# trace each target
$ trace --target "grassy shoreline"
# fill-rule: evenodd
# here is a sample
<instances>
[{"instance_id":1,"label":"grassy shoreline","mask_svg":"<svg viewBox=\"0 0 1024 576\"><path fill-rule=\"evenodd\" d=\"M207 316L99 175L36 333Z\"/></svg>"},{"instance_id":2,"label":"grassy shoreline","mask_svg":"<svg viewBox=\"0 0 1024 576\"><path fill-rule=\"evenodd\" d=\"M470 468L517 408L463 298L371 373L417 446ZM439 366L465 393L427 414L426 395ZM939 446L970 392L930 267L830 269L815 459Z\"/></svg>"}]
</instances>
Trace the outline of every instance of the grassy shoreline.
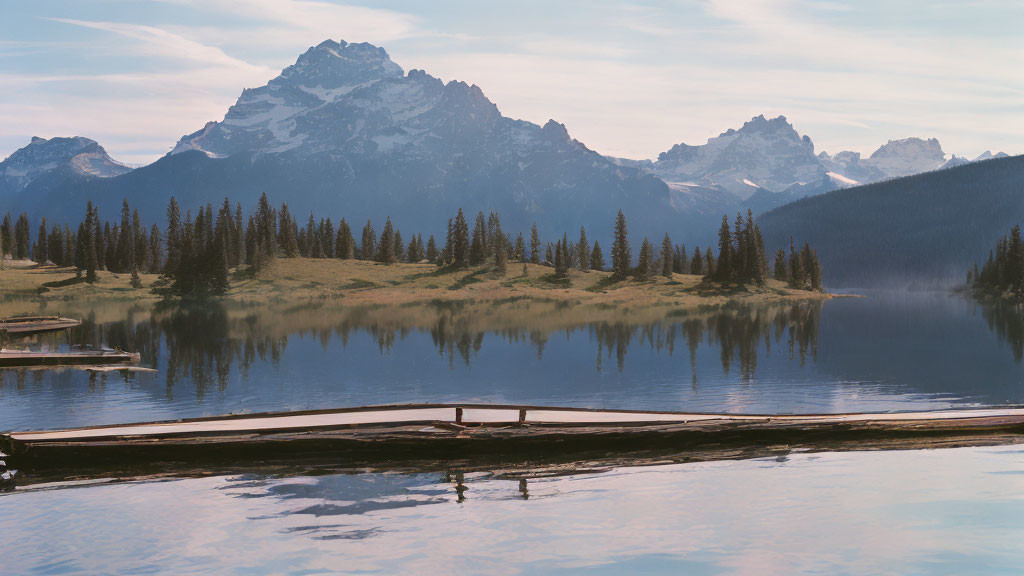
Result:
<instances>
[{"instance_id":1,"label":"grassy shoreline","mask_svg":"<svg viewBox=\"0 0 1024 576\"><path fill-rule=\"evenodd\" d=\"M764 286L722 285L704 281L700 276L676 274L672 280L659 276L644 282L629 280L613 282L609 272L571 270L568 279L556 279L550 266L527 264L525 272L521 263L511 263L504 276L491 266L454 270L427 264L396 264L389 266L367 261L330 259L278 258L254 275L247 270L232 270L229 291L221 300L242 303L278 303L329 302L352 306L395 305L435 302L487 302L496 303L524 300L563 302L601 307L661 307L686 308L715 307L730 303L753 304L805 300L828 300L834 295L792 289L775 280L768 280ZM142 288L131 288L130 275L99 271L97 283L90 285L77 278L73 269L8 260L0 271L0 290L5 300L32 300L50 303L108 300L155 302L163 298L152 290L166 282L154 274L142 274Z\"/></svg>"}]
</instances>

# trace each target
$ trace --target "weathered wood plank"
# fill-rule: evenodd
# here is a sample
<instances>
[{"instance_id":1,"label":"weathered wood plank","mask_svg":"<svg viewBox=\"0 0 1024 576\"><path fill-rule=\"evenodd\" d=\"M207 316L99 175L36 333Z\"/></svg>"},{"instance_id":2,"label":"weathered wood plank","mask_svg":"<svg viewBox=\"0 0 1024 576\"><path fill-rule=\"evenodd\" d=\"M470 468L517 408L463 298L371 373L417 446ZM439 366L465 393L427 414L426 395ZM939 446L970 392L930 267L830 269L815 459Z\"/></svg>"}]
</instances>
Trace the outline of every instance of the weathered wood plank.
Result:
<instances>
[{"instance_id":1,"label":"weathered wood plank","mask_svg":"<svg viewBox=\"0 0 1024 576\"><path fill-rule=\"evenodd\" d=\"M0 354L0 367L62 366L87 364L91 365L136 363L140 361L140 355L136 353L125 352L117 350L88 350L42 351L7 349L1 349Z\"/></svg>"},{"instance_id":2,"label":"weathered wood plank","mask_svg":"<svg viewBox=\"0 0 1024 576\"><path fill-rule=\"evenodd\" d=\"M20 316L0 319L0 330L4 330L11 335L17 335L21 336L26 335L64 330L81 325L81 321L76 319L68 318L57 316Z\"/></svg>"},{"instance_id":3,"label":"weathered wood plank","mask_svg":"<svg viewBox=\"0 0 1024 576\"><path fill-rule=\"evenodd\" d=\"M177 459L191 461L212 457L281 454L343 453L384 460L433 455L446 458L479 452L533 454L601 449L671 448L688 449L710 446L752 446L782 443L820 444L838 441L960 436L1017 435L1024 431L1024 408L874 414L796 415L745 415L601 410L524 406L461 404L421 404L199 418L175 421L88 427L68 430L17 432L0 435L0 447L20 461L49 462Z\"/></svg>"}]
</instances>

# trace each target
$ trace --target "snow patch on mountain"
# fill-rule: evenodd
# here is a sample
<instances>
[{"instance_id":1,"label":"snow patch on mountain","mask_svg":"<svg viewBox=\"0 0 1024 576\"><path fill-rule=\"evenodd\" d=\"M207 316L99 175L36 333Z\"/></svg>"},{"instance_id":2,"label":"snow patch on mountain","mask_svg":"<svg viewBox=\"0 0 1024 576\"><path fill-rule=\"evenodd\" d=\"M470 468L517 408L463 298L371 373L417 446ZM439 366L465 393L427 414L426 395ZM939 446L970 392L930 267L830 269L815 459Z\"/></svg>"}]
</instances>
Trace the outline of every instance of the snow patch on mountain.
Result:
<instances>
[{"instance_id":1,"label":"snow patch on mountain","mask_svg":"<svg viewBox=\"0 0 1024 576\"><path fill-rule=\"evenodd\" d=\"M831 171L826 173L829 177L838 182L850 186L855 186L860 184L860 182L846 177L841 174L836 173Z\"/></svg>"}]
</instances>

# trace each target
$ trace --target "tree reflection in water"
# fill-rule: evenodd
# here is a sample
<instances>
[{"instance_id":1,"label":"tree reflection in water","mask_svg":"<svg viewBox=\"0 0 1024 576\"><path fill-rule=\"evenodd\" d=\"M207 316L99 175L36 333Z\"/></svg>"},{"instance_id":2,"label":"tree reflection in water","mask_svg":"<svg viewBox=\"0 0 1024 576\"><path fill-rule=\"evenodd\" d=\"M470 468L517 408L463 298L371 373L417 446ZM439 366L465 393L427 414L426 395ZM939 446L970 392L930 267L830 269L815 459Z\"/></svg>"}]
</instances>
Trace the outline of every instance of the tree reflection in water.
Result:
<instances>
[{"instance_id":1,"label":"tree reflection in water","mask_svg":"<svg viewBox=\"0 0 1024 576\"><path fill-rule=\"evenodd\" d=\"M103 345L140 352L143 366L161 366L161 356L166 357L166 395L170 399L180 378L192 379L200 399L211 389L224 390L233 368L241 371L244 380L256 359L277 366L292 336L311 336L326 351L336 337L345 348L353 334L370 335L385 356L411 333L428 333L433 345L452 370L458 364L470 366L485 344L485 336L507 344L526 344L535 349L538 360L544 360L545 348L554 334L561 332L568 338L588 337L596 346L595 369L601 372L614 355L617 370L623 372L631 347L646 347L658 354L674 355L679 344L686 342L694 387L697 383L697 356L701 345L717 347L725 375L737 364L742 382L753 379L762 343L766 352L781 346L803 366L809 356L815 360L822 302L803 302L764 306L734 306L697 310L678 310L582 309L560 303L516 302L505 304L439 303L399 307L325 308L314 304L289 307L227 305L212 302L182 306L93 309L84 315L84 322L67 336L73 344ZM1003 333L1016 335L1016 354L1020 355L1021 323L993 325ZM36 343L59 345L60 335ZM103 386L104 378L90 377L90 386ZM24 386L24 375L18 375L18 386Z\"/></svg>"},{"instance_id":2,"label":"tree reflection in water","mask_svg":"<svg viewBox=\"0 0 1024 576\"><path fill-rule=\"evenodd\" d=\"M986 304L981 307L982 315L991 331L997 334L1000 340L1008 343L1010 347L1015 361L1019 363L1024 357L1024 306L1005 302L999 302L992 304Z\"/></svg>"}]
</instances>

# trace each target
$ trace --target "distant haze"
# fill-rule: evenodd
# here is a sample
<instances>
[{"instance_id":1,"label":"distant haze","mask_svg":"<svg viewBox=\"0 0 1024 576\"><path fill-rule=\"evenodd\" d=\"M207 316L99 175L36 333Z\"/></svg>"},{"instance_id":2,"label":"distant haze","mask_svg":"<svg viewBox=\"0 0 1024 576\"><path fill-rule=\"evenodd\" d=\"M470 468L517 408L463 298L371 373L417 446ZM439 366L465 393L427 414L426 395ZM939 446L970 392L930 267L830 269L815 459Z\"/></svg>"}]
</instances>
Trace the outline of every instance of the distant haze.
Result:
<instances>
[{"instance_id":1,"label":"distant haze","mask_svg":"<svg viewBox=\"0 0 1024 576\"><path fill-rule=\"evenodd\" d=\"M262 86L308 47L330 37L386 45L393 59L405 69L423 68L446 81L456 79L478 85L504 115L543 124L551 117L565 124L572 135L602 154L635 159L651 158L679 143L698 144L753 116L785 114L801 134L813 134L816 151L854 150L866 155L891 138L939 138L946 152L974 157L989 149L1021 154L1024 129L1024 55L1019 38L1024 19L1024 3L994 0L963 3L842 1L741 2L737 1L618 3L517 1L488 3L386 1L363 5L310 0L168 0L148 3L20 2L5 6L0 35L0 159L35 137L86 136L101 142L114 158L134 164L148 163L165 154L182 135L221 117L245 87Z\"/></svg>"}]
</instances>

